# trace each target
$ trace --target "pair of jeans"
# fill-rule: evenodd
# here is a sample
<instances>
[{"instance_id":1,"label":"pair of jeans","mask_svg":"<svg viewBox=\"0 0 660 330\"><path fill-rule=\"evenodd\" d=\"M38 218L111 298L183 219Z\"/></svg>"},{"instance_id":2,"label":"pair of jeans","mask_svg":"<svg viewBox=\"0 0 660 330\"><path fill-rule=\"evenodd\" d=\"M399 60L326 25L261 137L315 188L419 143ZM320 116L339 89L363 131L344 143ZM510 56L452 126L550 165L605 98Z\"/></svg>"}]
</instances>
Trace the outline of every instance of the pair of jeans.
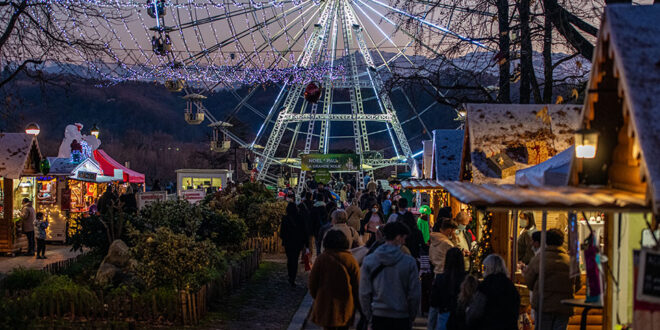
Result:
<instances>
[{"instance_id":1,"label":"pair of jeans","mask_svg":"<svg viewBox=\"0 0 660 330\"><path fill-rule=\"evenodd\" d=\"M45 256L45 252L46 246L45 239L37 239L37 247L36 252L37 256Z\"/></svg>"},{"instance_id":2,"label":"pair of jeans","mask_svg":"<svg viewBox=\"0 0 660 330\"><path fill-rule=\"evenodd\" d=\"M447 330L447 322L450 316L450 312L440 313L437 308L431 306L429 310L428 321L428 330Z\"/></svg>"},{"instance_id":3,"label":"pair of jeans","mask_svg":"<svg viewBox=\"0 0 660 330\"><path fill-rule=\"evenodd\" d=\"M544 330L564 330L567 328L569 320L569 315L554 314L548 313L543 313L541 319L541 324L535 328L537 329ZM539 319L539 314L537 311L534 316L535 316L535 323L537 323Z\"/></svg>"},{"instance_id":4,"label":"pair of jeans","mask_svg":"<svg viewBox=\"0 0 660 330\"><path fill-rule=\"evenodd\" d=\"M34 254L35 250L35 238L34 231L28 231L30 232L25 232L26 238L27 236L28 245L28 249L27 253L30 254Z\"/></svg>"},{"instance_id":5,"label":"pair of jeans","mask_svg":"<svg viewBox=\"0 0 660 330\"><path fill-rule=\"evenodd\" d=\"M412 329L412 324L409 318L394 318L375 316L375 314L372 318L372 330L408 330Z\"/></svg>"}]
</instances>

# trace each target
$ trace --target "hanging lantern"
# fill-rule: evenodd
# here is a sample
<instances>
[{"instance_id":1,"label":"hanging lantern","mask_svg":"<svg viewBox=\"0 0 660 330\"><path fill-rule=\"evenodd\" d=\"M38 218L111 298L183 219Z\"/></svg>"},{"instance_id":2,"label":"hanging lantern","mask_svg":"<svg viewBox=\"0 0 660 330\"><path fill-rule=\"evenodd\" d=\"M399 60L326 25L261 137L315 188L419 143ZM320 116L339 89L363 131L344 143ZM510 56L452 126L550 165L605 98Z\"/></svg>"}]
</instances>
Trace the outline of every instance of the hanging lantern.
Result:
<instances>
[{"instance_id":1,"label":"hanging lantern","mask_svg":"<svg viewBox=\"0 0 660 330\"><path fill-rule=\"evenodd\" d=\"M97 126L95 125L97 124L94 124L90 131L91 135L92 135L96 138L98 139L99 134L99 130Z\"/></svg>"},{"instance_id":2,"label":"hanging lantern","mask_svg":"<svg viewBox=\"0 0 660 330\"><path fill-rule=\"evenodd\" d=\"M597 150L598 136L599 135L598 131L591 129L581 129L575 132L575 150L577 158L594 158L596 154Z\"/></svg>"},{"instance_id":3,"label":"hanging lantern","mask_svg":"<svg viewBox=\"0 0 660 330\"><path fill-rule=\"evenodd\" d=\"M305 89L304 96L305 100L306 100L311 103L317 103L320 98L321 94L321 89L318 83L314 82L310 82L306 87Z\"/></svg>"},{"instance_id":4,"label":"hanging lantern","mask_svg":"<svg viewBox=\"0 0 660 330\"><path fill-rule=\"evenodd\" d=\"M39 125L33 122L32 122L28 124L25 129L25 133L28 134L36 136L40 133L40 129Z\"/></svg>"}]
</instances>

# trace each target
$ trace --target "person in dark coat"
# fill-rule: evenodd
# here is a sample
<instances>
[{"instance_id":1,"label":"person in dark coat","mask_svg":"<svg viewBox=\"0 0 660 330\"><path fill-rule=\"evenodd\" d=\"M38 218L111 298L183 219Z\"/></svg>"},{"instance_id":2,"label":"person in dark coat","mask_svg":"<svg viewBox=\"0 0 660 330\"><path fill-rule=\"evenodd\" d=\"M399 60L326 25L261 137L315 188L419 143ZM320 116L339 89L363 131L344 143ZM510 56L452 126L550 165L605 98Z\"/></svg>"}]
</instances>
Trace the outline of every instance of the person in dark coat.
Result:
<instances>
[{"instance_id":1,"label":"person in dark coat","mask_svg":"<svg viewBox=\"0 0 660 330\"><path fill-rule=\"evenodd\" d=\"M321 228L328 223L328 218L326 204L323 200L323 195L317 194L316 196L316 200L312 207L311 212L311 224L310 228L315 240L316 253L317 257L320 253L321 242L322 236L319 236Z\"/></svg>"},{"instance_id":2,"label":"person in dark coat","mask_svg":"<svg viewBox=\"0 0 660 330\"><path fill-rule=\"evenodd\" d=\"M401 209L406 211L401 213L397 216L396 220L403 223L409 228L410 232L406 239L406 247L410 250L411 256L418 260L420 256L423 253L427 254L428 252L425 247L426 247L423 236L422 232L418 229L417 225L416 220L411 212L407 211L407 207L406 203L402 203L406 199L402 198L399 202L400 207L403 204Z\"/></svg>"},{"instance_id":3,"label":"person in dark coat","mask_svg":"<svg viewBox=\"0 0 660 330\"><path fill-rule=\"evenodd\" d=\"M430 307L428 328L433 330L438 329L447 330L447 323L450 317L451 312L456 310L460 287L467 274L465 270L463 252L458 248L454 247L447 251L444 266L444 272L438 275L432 285L430 300Z\"/></svg>"},{"instance_id":4,"label":"person in dark coat","mask_svg":"<svg viewBox=\"0 0 660 330\"><path fill-rule=\"evenodd\" d=\"M125 213L133 214L138 211L136 195L132 186L129 185L125 193L120 196L119 199L121 203L122 207L122 211Z\"/></svg>"},{"instance_id":5,"label":"person in dark coat","mask_svg":"<svg viewBox=\"0 0 660 330\"><path fill-rule=\"evenodd\" d=\"M520 296L513 283L508 277L506 266L502 257L496 254L491 254L483 261L484 271L484 280L479 285L476 292L471 301L467 310L466 322L469 329L492 330L505 330L518 329L517 323L518 319L520 302Z\"/></svg>"},{"instance_id":6,"label":"person in dark coat","mask_svg":"<svg viewBox=\"0 0 660 330\"><path fill-rule=\"evenodd\" d=\"M286 208L286 213L283 217L280 229L280 237L282 240L287 259L288 280L291 286L295 286L295 282L298 266L298 260L302 250L306 243L306 237L305 224L303 219L300 215L297 207L294 202L289 202Z\"/></svg>"}]
</instances>

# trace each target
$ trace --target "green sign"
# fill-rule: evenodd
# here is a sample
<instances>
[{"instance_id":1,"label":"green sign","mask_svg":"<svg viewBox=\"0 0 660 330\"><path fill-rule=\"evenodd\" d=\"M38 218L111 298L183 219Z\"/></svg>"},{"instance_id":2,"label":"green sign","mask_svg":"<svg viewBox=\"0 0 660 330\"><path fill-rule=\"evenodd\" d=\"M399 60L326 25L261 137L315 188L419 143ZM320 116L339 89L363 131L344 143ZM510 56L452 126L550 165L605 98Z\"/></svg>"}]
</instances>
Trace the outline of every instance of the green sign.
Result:
<instances>
[{"instance_id":1,"label":"green sign","mask_svg":"<svg viewBox=\"0 0 660 330\"><path fill-rule=\"evenodd\" d=\"M301 166L302 170L307 171L358 171L360 166L358 154L303 154L301 157Z\"/></svg>"},{"instance_id":2,"label":"green sign","mask_svg":"<svg viewBox=\"0 0 660 330\"><path fill-rule=\"evenodd\" d=\"M331 175L329 171L322 169L321 169L317 171L316 172L314 176L316 182L321 183L327 184L331 179Z\"/></svg>"}]
</instances>

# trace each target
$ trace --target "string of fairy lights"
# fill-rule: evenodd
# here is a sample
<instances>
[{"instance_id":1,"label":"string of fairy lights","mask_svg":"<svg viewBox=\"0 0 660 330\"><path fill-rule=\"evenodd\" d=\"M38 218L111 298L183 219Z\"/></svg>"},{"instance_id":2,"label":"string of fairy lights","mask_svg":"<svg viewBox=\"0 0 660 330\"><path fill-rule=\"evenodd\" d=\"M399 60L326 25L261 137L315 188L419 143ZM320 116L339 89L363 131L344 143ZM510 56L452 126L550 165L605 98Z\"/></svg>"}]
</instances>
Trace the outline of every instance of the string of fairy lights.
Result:
<instances>
[{"instance_id":1,"label":"string of fairy lights","mask_svg":"<svg viewBox=\"0 0 660 330\"><path fill-rule=\"evenodd\" d=\"M295 49L307 43L322 6L322 0L272 0L264 1L248 0L202 1L154 0L131 1L123 0L32 0L27 10L41 25L43 17L49 17L58 33L70 46L66 52L48 55L44 62L52 66L59 65L59 69L97 80L104 84L114 84L126 81L153 81L160 82L184 80L187 84L209 90L220 85L233 86L238 84L303 83L320 80L329 75L333 79L340 79L347 73L341 65L331 65L329 61L305 67L296 67L297 55ZM366 7L370 11L358 11L372 22L384 21L389 23L391 32L376 26L382 37L395 45L393 35L399 32L387 12L411 16L405 12L375 0L365 0L380 8ZM428 22L420 17L421 27L439 29L440 34L451 34L464 41L472 39L459 35L436 23ZM17 65L24 53L10 51L3 53L2 65ZM79 40L90 40L104 47L106 51L91 53L79 45ZM365 2L355 0L350 3L358 8ZM21 45L24 52L37 45ZM9 45L16 40L8 40Z\"/></svg>"}]
</instances>

